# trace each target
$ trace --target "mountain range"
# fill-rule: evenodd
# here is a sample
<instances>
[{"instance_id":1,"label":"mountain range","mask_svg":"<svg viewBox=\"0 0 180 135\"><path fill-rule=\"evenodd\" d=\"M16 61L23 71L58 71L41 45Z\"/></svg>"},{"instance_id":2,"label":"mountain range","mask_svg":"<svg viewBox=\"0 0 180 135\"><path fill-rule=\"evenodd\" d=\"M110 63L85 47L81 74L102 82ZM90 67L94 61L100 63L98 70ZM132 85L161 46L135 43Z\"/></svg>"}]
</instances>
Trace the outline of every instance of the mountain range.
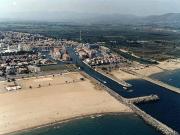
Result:
<instances>
[{"instance_id":1,"label":"mountain range","mask_svg":"<svg viewBox=\"0 0 180 135\"><path fill-rule=\"evenodd\" d=\"M137 25L154 25L172 27L179 27L180 29L180 13L169 13L161 15L154 15L142 17L142 16L131 15L111 14L103 14L83 13L77 13L67 12L63 13L51 12L43 13L45 12L42 12L38 13L29 13L31 14L25 13L17 13L15 14L13 19L6 19L9 20L17 20L17 17L19 22L19 20L34 21L39 21L58 22L67 22L89 24L118 24Z\"/></svg>"},{"instance_id":2,"label":"mountain range","mask_svg":"<svg viewBox=\"0 0 180 135\"><path fill-rule=\"evenodd\" d=\"M117 15L119 14L113 15L107 15L95 16L92 18L90 18L86 19L90 22L97 23L114 24L121 24L138 25L155 25L159 26L176 27L180 27L180 13L170 13L166 14L160 15L155 15L144 17L137 16L133 15Z\"/></svg>"}]
</instances>

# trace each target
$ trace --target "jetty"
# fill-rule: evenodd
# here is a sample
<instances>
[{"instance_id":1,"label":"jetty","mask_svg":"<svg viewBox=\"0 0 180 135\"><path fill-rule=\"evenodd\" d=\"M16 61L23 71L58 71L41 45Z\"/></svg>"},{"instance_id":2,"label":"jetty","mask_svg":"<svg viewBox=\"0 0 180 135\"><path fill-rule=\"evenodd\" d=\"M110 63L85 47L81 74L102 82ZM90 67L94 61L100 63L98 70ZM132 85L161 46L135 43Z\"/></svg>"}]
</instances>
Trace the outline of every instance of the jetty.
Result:
<instances>
[{"instance_id":1,"label":"jetty","mask_svg":"<svg viewBox=\"0 0 180 135\"><path fill-rule=\"evenodd\" d=\"M127 99L129 102L130 103L136 104L140 103L144 103L149 102L156 101L160 99L158 96L159 95L152 95L148 96L138 97L135 98Z\"/></svg>"},{"instance_id":2,"label":"jetty","mask_svg":"<svg viewBox=\"0 0 180 135\"><path fill-rule=\"evenodd\" d=\"M123 71L128 73L139 77L154 84L158 85L171 91L176 93L180 94L180 88L175 87L163 82L156 79L153 79L149 77L139 74L133 71L127 70L123 70Z\"/></svg>"},{"instance_id":3,"label":"jetty","mask_svg":"<svg viewBox=\"0 0 180 135\"><path fill-rule=\"evenodd\" d=\"M129 102L129 100L123 97L106 86L102 84L106 91L111 95L122 103L126 105L131 108L134 112L136 114L146 122L144 123L146 123L151 126L155 128L158 131L165 135L180 135L178 132L169 127L163 123L159 121L139 108L133 103Z\"/></svg>"},{"instance_id":4,"label":"jetty","mask_svg":"<svg viewBox=\"0 0 180 135\"><path fill-rule=\"evenodd\" d=\"M141 118L148 124L153 127L158 131L165 135L180 135L178 132L169 127L163 123L154 118L150 115L145 112L136 106L134 103L130 102L129 103L129 99L123 97L111 89L106 86L102 83L90 76L84 72L80 72L83 74L87 77L95 81L99 84L112 96L122 103L126 105L131 108L134 112L136 114ZM153 98L157 98L154 94Z\"/></svg>"},{"instance_id":5,"label":"jetty","mask_svg":"<svg viewBox=\"0 0 180 135\"><path fill-rule=\"evenodd\" d=\"M157 130L161 132L162 134L167 135L179 135L179 133L174 130L161 122L154 118L150 115L145 112L133 104L129 104L128 106L139 116L148 124L152 126Z\"/></svg>"}]
</instances>

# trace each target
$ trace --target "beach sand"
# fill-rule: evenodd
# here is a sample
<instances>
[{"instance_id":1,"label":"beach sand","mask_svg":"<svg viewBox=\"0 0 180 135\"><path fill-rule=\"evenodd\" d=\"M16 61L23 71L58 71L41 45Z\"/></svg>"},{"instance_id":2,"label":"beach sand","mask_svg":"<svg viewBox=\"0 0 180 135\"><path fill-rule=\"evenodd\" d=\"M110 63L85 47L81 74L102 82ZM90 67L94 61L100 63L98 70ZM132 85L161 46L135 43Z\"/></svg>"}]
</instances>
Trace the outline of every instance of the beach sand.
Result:
<instances>
[{"instance_id":1,"label":"beach sand","mask_svg":"<svg viewBox=\"0 0 180 135\"><path fill-rule=\"evenodd\" d=\"M150 66L148 67L144 67L146 68L135 70L131 70L133 71L144 76L150 76L154 74L161 73L159 72L164 72L165 69L160 68L157 66Z\"/></svg>"},{"instance_id":2,"label":"beach sand","mask_svg":"<svg viewBox=\"0 0 180 135\"><path fill-rule=\"evenodd\" d=\"M83 77L81 74L76 72L77 73L70 73L58 76L52 77L53 76L46 77L26 79L17 81L22 87L22 89L15 92L9 92L0 94L1 103L0 101L0 134L3 134L38 126L71 118L84 115L89 115L99 113L118 112L133 112L129 108L122 104L113 97L108 94L105 90L101 89L97 89L92 81L86 78L84 81L80 81L80 78ZM0 87L3 88L8 83L6 82L0 83ZM28 88L32 85L32 89ZM41 87L38 88L40 83Z\"/></svg>"},{"instance_id":3,"label":"beach sand","mask_svg":"<svg viewBox=\"0 0 180 135\"><path fill-rule=\"evenodd\" d=\"M148 76L148 77L154 74L155 74L167 71L171 71L175 70L180 69L180 62L175 61L171 60L166 61L162 62L161 62L157 65L153 65L148 67L144 67L143 69L136 70L132 70L139 74L143 75L144 76Z\"/></svg>"},{"instance_id":4,"label":"beach sand","mask_svg":"<svg viewBox=\"0 0 180 135\"><path fill-rule=\"evenodd\" d=\"M112 72L110 74L116 78L117 78L117 82L119 80L124 80L124 81L136 79L138 79L140 78L136 76L125 72L121 70L112 70Z\"/></svg>"},{"instance_id":5,"label":"beach sand","mask_svg":"<svg viewBox=\"0 0 180 135\"><path fill-rule=\"evenodd\" d=\"M159 62L161 63L157 66L160 67L161 69L168 70L175 70L180 69L180 59L176 60L170 60L162 62Z\"/></svg>"},{"instance_id":6,"label":"beach sand","mask_svg":"<svg viewBox=\"0 0 180 135\"><path fill-rule=\"evenodd\" d=\"M175 70L180 69L180 61L176 61L171 60L162 62L161 61L158 65L154 65L146 67L147 66L138 65L134 68L130 70L140 75L144 76L149 77L154 74L160 73L166 71L171 71ZM118 79L124 80L125 81L135 79L139 79L139 77L128 73L121 70L113 70L110 74Z\"/></svg>"}]
</instances>

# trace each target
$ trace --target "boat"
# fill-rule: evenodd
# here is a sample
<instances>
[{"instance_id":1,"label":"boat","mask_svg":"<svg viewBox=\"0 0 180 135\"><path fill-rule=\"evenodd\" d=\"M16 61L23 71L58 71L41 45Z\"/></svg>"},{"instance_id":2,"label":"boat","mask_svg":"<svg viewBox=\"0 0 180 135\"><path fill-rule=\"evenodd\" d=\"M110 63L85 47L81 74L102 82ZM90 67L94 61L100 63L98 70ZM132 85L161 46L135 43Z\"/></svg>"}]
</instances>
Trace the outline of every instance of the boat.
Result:
<instances>
[{"instance_id":1,"label":"boat","mask_svg":"<svg viewBox=\"0 0 180 135\"><path fill-rule=\"evenodd\" d=\"M108 82L104 81L102 82L105 84Z\"/></svg>"},{"instance_id":2,"label":"boat","mask_svg":"<svg viewBox=\"0 0 180 135\"><path fill-rule=\"evenodd\" d=\"M123 87L123 89L127 90L128 88L127 87Z\"/></svg>"},{"instance_id":3,"label":"boat","mask_svg":"<svg viewBox=\"0 0 180 135\"><path fill-rule=\"evenodd\" d=\"M106 84L107 82L103 80L99 79L96 79L100 82Z\"/></svg>"}]
</instances>

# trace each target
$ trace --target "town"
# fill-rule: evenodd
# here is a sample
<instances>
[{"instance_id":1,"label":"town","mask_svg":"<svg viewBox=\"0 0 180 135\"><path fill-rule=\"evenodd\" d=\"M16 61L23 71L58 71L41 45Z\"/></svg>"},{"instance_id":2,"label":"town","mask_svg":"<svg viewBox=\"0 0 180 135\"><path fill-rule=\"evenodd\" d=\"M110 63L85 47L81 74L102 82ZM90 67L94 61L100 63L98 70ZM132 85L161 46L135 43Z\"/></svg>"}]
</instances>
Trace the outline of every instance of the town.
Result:
<instances>
[{"instance_id":1,"label":"town","mask_svg":"<svg viewBox=\"0 0 180 135\"><path fill-rule=\"evenodd\" d=\"M41 71L41 66L54 65L55 65L60 61L67 62L71 61L70 57L66 50L66 46L71 45L75 45L78 43L71 41L61 40L57 40L50 38L45 37L38 34L32 34L16 32L0 32L0 57L1 55L0 62L0 76L5 78L9 75L27 74L32 73L37 73Z\"/></svg>"},{"instance_id":2,"label":"town","mask_svg":"<svg viewBox=\"0 0 180 135\"><path fill-rule=\"evenodd\" d=\"M75 47L77 54L82 60L91 66L103 66L107 65L116 66L120 64L129 62L128 60L121 56L112 53L110 49L104 46L102 42L92 44L86 43L87 44L80 43L73 41L68 41L64 39L58 40L51 38L46 37L38 34L33 34L17 32L0 32L0 50L1 48L0 55L1 56L0 63L0 76L3 77L8 78L8 76L15 75L24 74L37 73L41 72L41 66L56 65L60 62L66 64L71 63L72 59L68 53L67 48L69 46Z\"/></svg>"},{"instance_id":3,"label":"town","mask_svg":"<svg viewBox=\"0 0 180 135\"><path fill-rule=\"evenodd\" d=\"M110 49L104 46L99 43L92 44L86 43L88 44L79 44L81 45L77 46L76 51L78 54L80 59L84 60L87 63L92 66L97 66L108 65L113 64L111 65L116 65L120 63L127 62L127 59L123 58L125 57L119 56L117 55L112 53Z\"/></svg>"}]
</instances>

